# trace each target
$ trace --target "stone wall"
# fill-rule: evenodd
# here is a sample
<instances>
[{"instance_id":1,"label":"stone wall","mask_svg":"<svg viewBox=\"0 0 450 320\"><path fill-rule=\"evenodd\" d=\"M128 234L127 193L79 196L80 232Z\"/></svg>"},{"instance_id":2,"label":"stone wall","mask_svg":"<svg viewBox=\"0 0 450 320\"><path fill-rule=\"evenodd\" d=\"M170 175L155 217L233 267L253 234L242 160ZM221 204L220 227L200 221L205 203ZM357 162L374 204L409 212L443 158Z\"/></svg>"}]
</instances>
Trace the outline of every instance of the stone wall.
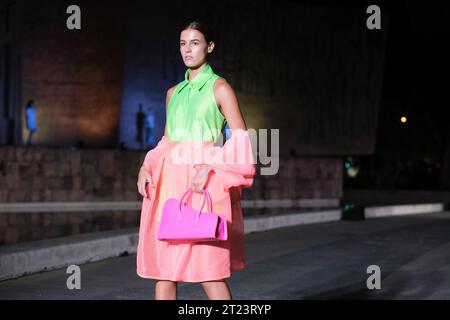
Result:
<instances>
[{"instance_id":1,"label":"stone wall","mask_svg":"<svg viewBox=\"0 0 450 320\"><path fill-rule=\"evenodd\" d=\"M76 150L64 149L0 147L0 202L59 201L130 201L139 199L135 191L137 173L142 156L142 152L123 152L112 150Z\"/></svg>"},{"instance_id":2,"label":"stone wall","mask_svg":"<svg viewBox=\"0 0 450 320\"><path fill-rule=\"evenodd\" d=\"M70 3L65 1L50 0L46 1L20 1L20 14L16 17L20 22L22 69L22 108L30 98L35 100L39 129L33 137L34 143L40 146L54 146L83 144L89 146L115 147L118 143L119 118L122 88L124 27L126 16L126 6L124 2L109 6L107 1L89 1L83 0L75 2L81 8L81 30L69 30L66 26L66 19L70 16L65 12ZM24 144L27 140L28 133L24 125L22 131Z\"/></svg>"},{"instance_id":3,"label":"stone wall","mask_svg":"<svg viewBox=\"0 0 450 320\"><path fill-rule=\"evenodd\" d=\"M145 152L125 151L102 149L73 149L29 148L0 147L0 206L4 203L56 202L97 201L140 201L141 197L138 193L136 187L137 172L145 156ZM253 187L243 190L242 199L247 200L265 199L342 198L342 161L338 158L302 157L285 157L280 159L280 169L275 176L256 176ZM0 244L6 244L68 235L80 233L131 227L139 225L139 211L97 211L95 212L26 212L16 213L0 212ZM262 211L250 209L244 209L244 215L258 213ZM282 212L275 207L271 212Z\"/></svg>"}]
</instances>

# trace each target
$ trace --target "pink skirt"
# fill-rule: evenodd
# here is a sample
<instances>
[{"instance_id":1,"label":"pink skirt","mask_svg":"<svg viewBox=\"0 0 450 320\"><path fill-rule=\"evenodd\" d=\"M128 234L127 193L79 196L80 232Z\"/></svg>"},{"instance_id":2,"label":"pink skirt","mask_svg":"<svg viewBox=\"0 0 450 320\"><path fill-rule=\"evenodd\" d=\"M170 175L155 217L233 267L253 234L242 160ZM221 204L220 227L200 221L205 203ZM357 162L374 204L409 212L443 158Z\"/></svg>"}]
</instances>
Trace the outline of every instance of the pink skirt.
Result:
<instances>
[{"instance_id":1,"label":"pink skirt","mask_svg":"<svg viewBox=\"0 0 450 320\"><path fill-rule=\"evenodd\" d=\"M229 236L227 241L199 242L192 243L185 241L171 242L157 240L157 233L164 204L167 199L172 198L180 199L184 192L191 186L191 182L197 170L194 168L194 164L182 164L173 162L171 156L166 156L163 162L160 176L157 182L154 201L144 198L141 212L139 232L139 241L137 251L137 273L140 277L154 279L187 282L199 282L224 279L230 277L233 270L244 269L245 263L244 224L242 210L240 205L241 189L233 187L224 191L220 176L213 172L205 186L208 190L212 199L212 212L224 214L227 218ZM202 194L194 191L188 201L194 209L199 210Z\"/></svg>"}]
</instances>

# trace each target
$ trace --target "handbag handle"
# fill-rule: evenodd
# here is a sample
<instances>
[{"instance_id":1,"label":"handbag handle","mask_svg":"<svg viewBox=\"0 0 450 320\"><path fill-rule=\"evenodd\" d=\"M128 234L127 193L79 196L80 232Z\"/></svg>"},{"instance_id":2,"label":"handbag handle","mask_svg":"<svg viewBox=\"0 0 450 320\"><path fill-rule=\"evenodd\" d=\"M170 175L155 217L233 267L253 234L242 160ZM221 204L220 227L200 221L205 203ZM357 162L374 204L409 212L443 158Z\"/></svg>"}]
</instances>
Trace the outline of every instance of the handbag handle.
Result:
<instances>
[{"instance_id":1,"label":"handbag handle","mask_svg":"<svg viewBox=\"0 0 450 320\"><path fill-rule=\"evenodd\" d=\"M213 211L212 210L212 201L209 193L207 189L203 189L202 191L204 196L206 193L206 198L202 197L203 200L201 204L201 208L200 211L203 209L205 200L206 199L208 200L208 204L209 212ZM192 188L188 188L183 195L180 200L180 206L179 206L181 209L181 203L183 203L183 200L188 193L190 194L190 198L192 198L193 193L191 193L190 192L192 191ZM188 201L184 202L187 203Z\"/></svg>"},{"instance_id":2,"label":"handbag handle","mask_svg":"<svg viewBox=\"0 0 450 320\"><path fill-rule=\"evenodd\" d=\"M212 203L210 195L207 189L203 189L202 192L202 201L201 205L200 210L199 210L195 220L194 225L199 221L200 215L202 212L205 202L205 200L209 200L208 201L209 214L212 210ZM189 192L191 199L193 193L194 192L190 193L192 190L193 192L192 188L188 188L183 195L181 199L179 204L178 217L178 221L180 221L182 217L181 214L181 207L184 199Z\"/></svg>"}]
</instances>

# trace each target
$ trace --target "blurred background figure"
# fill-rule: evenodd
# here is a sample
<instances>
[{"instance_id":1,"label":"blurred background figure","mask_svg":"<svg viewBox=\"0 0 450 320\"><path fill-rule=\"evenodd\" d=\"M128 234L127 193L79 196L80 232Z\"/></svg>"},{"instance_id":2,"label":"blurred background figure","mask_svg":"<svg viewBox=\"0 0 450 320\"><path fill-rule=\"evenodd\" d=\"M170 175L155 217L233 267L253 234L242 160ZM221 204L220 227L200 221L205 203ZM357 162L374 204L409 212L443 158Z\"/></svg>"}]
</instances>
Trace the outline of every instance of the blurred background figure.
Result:
<instances>
[{"instance_id":1,"label":"blurred background figure","mask_svg":"<svg viewBox=\"0 0 450 320\"><path fill-rule=\"evenodd\" d=\"M142 109L142 104L139 104L139 109L137 113L136 114L136 127L137 131L136 132L136 136L135 141L137 141L139 143L140 147L140 149L143 149L144 139L143 137L144 133L144 128L145 114Z\"/></svg>"},{"instance_id":2,"label":"blurred background figure","mask_svg":"<svg viewBox=\"0 0 450 320\"><path fill-rule=\"evenodd\" d=\"M34 104L34 100L29 100L26 106L26 123L27 129L29 132L28 140L27 142L27 146L31 146L32 144L32 134L38 130L37 124L36 109Z\"/></svg>"},{"instance_id":3,"label":"blurred background figure","mask_svg":"<svg viewBox=\"0 0 450 320\"><path fill-rule=\"evenodd\" d=\"M152 149L153 148L154 140L154 136L153 131L155 124L155 117L151 108L147 108L147 113L145 117L145 127L146 143L148 147L149 145Z\"/></svg>"}]
</instances>

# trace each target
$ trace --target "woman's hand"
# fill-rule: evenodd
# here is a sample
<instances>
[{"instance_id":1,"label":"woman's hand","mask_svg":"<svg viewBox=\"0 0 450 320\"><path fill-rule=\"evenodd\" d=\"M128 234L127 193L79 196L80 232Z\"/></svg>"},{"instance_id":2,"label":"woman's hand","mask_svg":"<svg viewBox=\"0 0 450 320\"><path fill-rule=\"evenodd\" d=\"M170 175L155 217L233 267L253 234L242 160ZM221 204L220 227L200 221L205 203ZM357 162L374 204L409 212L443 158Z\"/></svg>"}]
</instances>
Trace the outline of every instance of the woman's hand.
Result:
<instances>
[{"instance_id":1,"label":"woman's hand","mask_svg":"<svg viewBox=\"0 0 450 320\"><path fill-rule=\"evenodd\" d=\"M149 187L153 188L155 187L151 176L147 169L143 166L141 166L138 176L137 186L138 188L139 193L144 197L149 198L150 194L147 195L146 185L148 182L149 186Z\"/></svg>"},{"instance_id":2,"label":"woman's hand","mask_svg":"<svg viewBox=\"0 0 450 320\"><path fill-rule=\"evenodd\" d=\"M192 190L196 192L203 192L204 187L208 179L209 175L209 174L212 169L209 165L203 164L201 165L194 165L194 168L198 170L192 180Z\"/></svg>"}]
</instances>

